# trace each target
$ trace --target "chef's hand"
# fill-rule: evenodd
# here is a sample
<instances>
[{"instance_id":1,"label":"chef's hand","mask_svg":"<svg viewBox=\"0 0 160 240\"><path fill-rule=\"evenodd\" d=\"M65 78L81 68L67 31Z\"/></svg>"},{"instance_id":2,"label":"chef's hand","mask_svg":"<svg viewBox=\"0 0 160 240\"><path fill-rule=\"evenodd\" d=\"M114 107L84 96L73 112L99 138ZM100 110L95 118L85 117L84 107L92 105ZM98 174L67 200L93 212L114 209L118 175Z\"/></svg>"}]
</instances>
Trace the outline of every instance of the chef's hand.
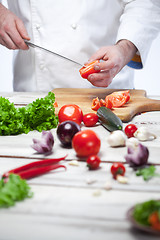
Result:
<instances>
[{"instance_id":1,"label":"chef's hand","mask_svg":"<svg viewBox=\"0 0 160 240\"><path fill-rule=\"evenodd\" d=\"M28 48L23 39L29 40L30 39L28 35L24 25L22 21L15 15L5 7L1 4L0 5L0 43L9 49L20 49L27 50Z\"/></svg>"},{"instance_id":2,"label":"chef's hand","mask_svg":"<svg viewBox=\"0 0 160 240\"><path fill-rule=\"evenodd\" d=\"M112 80L129 61L133 58L137 51L137 49L134 44L127 40L120 40L119 42L112 46L106 46L99 49L96 53L92 55L88 62L89 63L95 60L104 60L94 66L95 70L100 70L100 72L89 75L88 80L91 84L97 87L108 87L112 81Z\"/></svg>"}]
</instances>

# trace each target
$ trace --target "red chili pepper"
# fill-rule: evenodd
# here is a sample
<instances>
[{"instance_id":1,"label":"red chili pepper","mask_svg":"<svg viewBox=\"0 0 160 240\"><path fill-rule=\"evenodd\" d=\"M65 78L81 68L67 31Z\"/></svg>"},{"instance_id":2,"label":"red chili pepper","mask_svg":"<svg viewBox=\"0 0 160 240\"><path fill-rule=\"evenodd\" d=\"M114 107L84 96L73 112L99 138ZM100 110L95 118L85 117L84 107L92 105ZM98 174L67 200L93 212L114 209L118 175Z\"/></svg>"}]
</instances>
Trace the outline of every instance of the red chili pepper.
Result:
<instances>
[{"instance_id":1,"label":"red chili pepper","mask_svg":"<svg viewBox=\"0 0 160 240\"><path fill-rule=\"evenodd\" d=\"M36 176L41 175L52 170L62 167L67 168L64 165L56 164L60 161L65 159L66 157L67 156L59 158L53 159L46 159L34 162L32 162L28 164L22 166L11 170L3 174L2 178L7 178L11 173L16 174L20 176L24 179L28 179Z\"/></svg>"},{"instance_id":2,"label":"red chili pepper","mask_svg":"<svg viewBox=\"0 0 160 240\"><path fill-rule=\"evenodd\" d=\"M63 165L57 164L51 164L53 165L49 165L42 167L33 168L29 170L23 171L17 174L23 179L28 179L44 174L52 170L54 170L58 168L61 168L62 167L66 169L67 168Z\"/></svg>"}]
</instances>

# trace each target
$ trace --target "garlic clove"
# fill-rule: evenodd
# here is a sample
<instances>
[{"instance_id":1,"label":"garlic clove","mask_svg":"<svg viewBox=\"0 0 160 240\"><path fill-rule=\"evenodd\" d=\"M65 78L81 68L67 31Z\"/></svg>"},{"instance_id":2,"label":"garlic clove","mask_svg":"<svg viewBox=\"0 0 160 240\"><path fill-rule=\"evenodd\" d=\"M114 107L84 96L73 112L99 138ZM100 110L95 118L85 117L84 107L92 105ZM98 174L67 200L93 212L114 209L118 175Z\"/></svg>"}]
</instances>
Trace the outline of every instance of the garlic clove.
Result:
<instances>
[{"instance_id":1,"label":"garlic clove","mask_svg":"<svg viewBox=\"0 0 160 240\"><path fill-rule=\"evenodd\" d=\"M116 179L119 183L123 184L127 184L128 182L128 178L120 175L118 175Z\"/></svg>"},{"instance_id":2,"label":"garlic clove","mask_svg":"<svg viewBox=\"0 0 160 240\"><path fill-rule=\"evenodd\" d=\"M111 132L107 140L109 145L112 147L116 147L125 146L126 142L126 138L127 140L126 136L123 131L119 130L117 130L112 132Z\"/></svg>"},{"instance_id":3,"label":"garlic clove","mask_svg":"<svg viewBox=\"0 0 160 240\"><path fill-rule=\"evenodd\" d=\"M148 130L146 127L142 126L141 128L140 126L134 134L134 138L135 136L139 141L143 141L152 140L156 138L156 135L152 133L149 131Z\"/></svg>"},{"instance_id":4,"label":"garlic clove","mask_svg":"<svg viewBox=\"0 0 160 240\"><path fill-rule=\"evenodd\" d=\"M137 138L133 137L130 138L126 140L126 145L127 147L131 147L136 148L138 146L139 142L139 140Z\"/></svg>"}]
</instances>

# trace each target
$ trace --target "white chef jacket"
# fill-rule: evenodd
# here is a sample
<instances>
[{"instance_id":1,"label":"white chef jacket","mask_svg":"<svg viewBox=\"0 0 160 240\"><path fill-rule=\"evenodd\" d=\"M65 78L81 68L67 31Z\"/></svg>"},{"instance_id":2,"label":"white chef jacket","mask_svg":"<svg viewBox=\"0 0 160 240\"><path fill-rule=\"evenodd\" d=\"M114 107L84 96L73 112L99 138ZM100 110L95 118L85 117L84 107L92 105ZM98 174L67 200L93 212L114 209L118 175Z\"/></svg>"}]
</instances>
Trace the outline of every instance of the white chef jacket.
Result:
<instances>
[{"instance_id":1,"label":"white chef jacket","mask_svg":"<svg viewBox=\"0 0 160 240\"><path fill-rule=\"evenodd\" d=\"M43 47L56 52L74 60L82 64L88 60L90 56L102 46L111 45L122 39L128 39L138 48L139 54L126 66L122 70L113 80L109 87L112 88L129 89L134 88L133 77L133 68L141 68L145 62L152 40L157 36L160 25L160 0L67 0L8 0L8 8L17 15L24 23L32 42ZM94 87L91 83L81 77L79 73L79 66L73 63L39 49L30 49L26 51L22 50L14 50L14 91L49 91L55 88L89 88Z\"/></svg>"}]
</instances>

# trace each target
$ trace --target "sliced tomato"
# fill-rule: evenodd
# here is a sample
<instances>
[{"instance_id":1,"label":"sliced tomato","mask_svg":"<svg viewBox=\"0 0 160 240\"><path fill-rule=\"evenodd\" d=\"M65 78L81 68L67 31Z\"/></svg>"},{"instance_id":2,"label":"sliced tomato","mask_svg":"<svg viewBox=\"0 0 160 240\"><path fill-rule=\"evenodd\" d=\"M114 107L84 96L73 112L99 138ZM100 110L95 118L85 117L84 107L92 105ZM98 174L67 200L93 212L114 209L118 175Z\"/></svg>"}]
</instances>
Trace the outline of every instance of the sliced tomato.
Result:
<instances>
[{"instance_id":1,"label":"sliced tomato","mask_svg":"<svg viewBox=\"0 0 160 240\"><path fill-rule=\"evenodd\" d=\"M81 77L87 79L90 74L100 72L100 70L95 70L94 68L95 64L99 63L101 61L98 60L96 60L92 62L87 64L79 70Z\"/></svg>"},{"instance_id":2,"label":"sliced tomato","mask_svg":"<svg viewBox=\"0 0 160 240\"><path fill-rule=\"evenodd\" d=\"M107 103L108 98L112 103L112 106L116 108L119 107L123 106L124 104L128 102L130 98L130 94L128 90L124 91L113 92L112 94L106 96L105 100Z\"/></svg>"},{"instance_id":3,"label":"sliced tomato","mask_svg":"<svg viewBox=\"0 0 160 240\"><path fill-rule=\"evenodd\" d=\"M105 104L105 106L110 109L112 109L113 105L110 99L108 98L109 99L105 99L106 106Z\"/></svg>"},{"instance_id":4,"label":"sliced tomato","mask_svg":"<svg viewBox=\"0 0 160 240\"><path fill-rule=\"evenodd\" d=\"M101 106L99 98L97 98L99 97L95 98L92 100L92 104L91 109L95 111L97 111Z\"/></svg>"},{"instance_id":5,"label":"sliced tomato","mask_svg":"<svg viewBox=\"0 0 160 240\"><path fill-rule=\"evenodd\" d=\"M100 105L102 106L106 106L106 101L104 99L100 99Z\"/></svg>"}]
</instances>

